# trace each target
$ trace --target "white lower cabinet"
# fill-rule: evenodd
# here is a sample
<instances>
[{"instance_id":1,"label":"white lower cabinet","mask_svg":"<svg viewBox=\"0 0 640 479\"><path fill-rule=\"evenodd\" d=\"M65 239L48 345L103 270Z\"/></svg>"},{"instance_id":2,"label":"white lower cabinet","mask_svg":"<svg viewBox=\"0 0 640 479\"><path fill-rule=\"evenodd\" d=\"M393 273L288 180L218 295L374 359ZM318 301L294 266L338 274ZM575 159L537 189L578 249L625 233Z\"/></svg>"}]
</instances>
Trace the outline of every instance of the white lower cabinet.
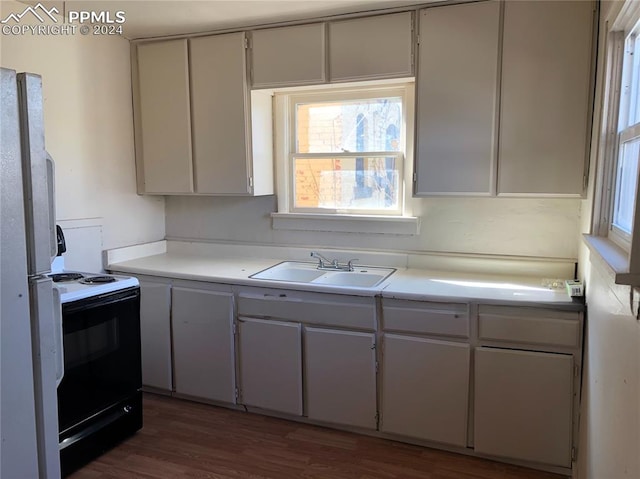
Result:
<instances>
[{"instance_id":1,"label":"white lower cabinet","mask_svg":"<svg viewBox=\"0 0 640 479\"><path fill-rule=\"evenodd\" d=\"M377 424L375 335L370 333L304 327L306 408L307 416L311 419L344 425L375 429Z\"/></svg>"},{"instance_id":2,"label":"white lower cabinet","mask_svg":"<svg viewBox=\"0 0 640 479\"><path fill-rule=\"evenodd\" d=\"M172 391L171 337L171 284L140 280L141 301L140 306L141 349L142 371L142 382L144 386L166 391Z\"/></svg>"},{"instance_id":3,"label":"white lower cabinet","mask_svg":"<svg viewBox=\"0 0 640 479\"><path fill-rule=\"evenodd\" d=\"M172 293L172 315L175 389L176 393L210 400L235 403L235 380L233 324L233 293L178 287L174 287Z\"/></svg>"},{"instance_id":4,"label":"white lower cabinet","mask_svg":"<svg viewBox=\"0 0 640 479\"><path fill-rule=\"evenodd\" d=\"M475 350L475 379L474 444L476 452L495 456L571 468L573 380L573 356L569 354L539 352L480 347Z\"/></svg>"},{"instance_id":5,"label":"white lower cabinet","mask_svg":"<svg viewBox=\"0 0 640 479\"><path fill-rule=\"evenodd\" d=\"M385 334L383 340L382 395L381 431L409 437L464 447L467 445L467 427L469 387L470 348L468 344L437 340L394 334Z\"/></svg>"},{"instance_id":6,"label":"white lower cabinet","mask_svg":"<svg viewBox=\"0 0 640 479\"><path fill-rule=\"evenodd\" d=\"M297 323L239 317L238 321L239 369L240 403L246 405L299 416L303 414L302 395L302 349L301 324Z\"/></svg>"},{"instance_id":7,"label":"white lower cabinet","mask_svg":"<svg viewBox=\"0 0 640 479\"><path fill-rule=\"evenodd\" d=\"M220 285L181 280L141 278L141 322L143 385L196 399L247 406L334 425L378 431L411 442L425 441L462 451L473 448L477 454L526 463L533 467L570 469L575 444L582 349L583 312L532 307L404 300L384 298L379 306L374 298L267 288Z\"/></svg>"}]
</instances>

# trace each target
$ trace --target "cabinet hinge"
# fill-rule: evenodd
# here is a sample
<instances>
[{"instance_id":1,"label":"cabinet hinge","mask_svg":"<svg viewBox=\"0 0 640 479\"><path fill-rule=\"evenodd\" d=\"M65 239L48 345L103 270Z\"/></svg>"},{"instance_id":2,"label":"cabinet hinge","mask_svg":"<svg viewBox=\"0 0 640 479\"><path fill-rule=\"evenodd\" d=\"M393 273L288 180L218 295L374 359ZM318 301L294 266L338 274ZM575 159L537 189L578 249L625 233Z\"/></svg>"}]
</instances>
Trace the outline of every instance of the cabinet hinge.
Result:
<instances>
[{"instance_id":1,"label":"cabinet hinge","mask_svg":"<svg viewBox=\"0 0 640 479\"><path fill-rule=\"evenodd\" d=\"M413 174L413 182L415 183L417 180L417 174L415 171Z\"/></svg>"},{"instance_id":2,"label":"cabinet hinge","mask_svg":"<svg viewBox=\"0 0 640 479\"><path fill-rule=\"evenodd\" d=\"M585 190L586 192L588 185L588 175L586 172L583 176L583 190Z\"/></svg>"},{"instance_id":3,"label":"cabinet hinge","mask_svg":"<svg viewBox=\"0 0 640 479\"><path fill-rule=\"evenodd\" d=\"M246 36L244 39L244 48L246 49L250 48L250 43L248 38Z\"/></svg>"},{"instance_id":4,"label":"cabinet hinge","mask_svg":"<svg viewBox=\"0 0 640 479\"><path fill-rule=\"evenodd\" d=\"M578 365L574 365L574 377L577 378L579 377L579 369Z\"/></svg>"},{"instance_id":5,"label":"cabinet hinge","mask_svg":"<svg viewBox=\"0 0 640 479\"><path fill-rule=\"evenodd\" d=\"M253 177L251 177L253 176L249 177L249 187L252 188L253 188L254 184L253 186Z\"/></svg>"},{"instance_id":6,"label":"cabinet hinge","mask_svg":"<svg viewBox=\"0 0 640 479\"><path fill-rule=\"evenodd\" d=\"M236 402L238 402L240 397L240 393L238 388L235 388L235 398Z\"/></svg>"},{"instance_id":7,"label":"cabinet hinge","mask_svg":"<svg viewBox=\"0 0 640 479\"><path fill-rule=\"evenodd\" d=\"M232 325L232 334L235 336L237 333L237 323L233 322Z\"/></svg>"},{"instance_id":8,"label":"cabinet hinge","mask_svg":"<svg viewBox=\"0 0 640 479\"><path fill-rule=\"evenodd\" d=\"M577 460L576 453L576 448L574 447L572 447L571 452L571 459L572 461L576 461Z\"/></svg>"},{"instance_id":9,"label":"cabinet hinge","mask_svg":"<svg viewBox=\"0 0 640 479\"><path fill-rule=\"evenodd\" d=\"M375 363L375 372L378 373L379 369L379 364L377 360Z\"/></svg>"}]
</instances>

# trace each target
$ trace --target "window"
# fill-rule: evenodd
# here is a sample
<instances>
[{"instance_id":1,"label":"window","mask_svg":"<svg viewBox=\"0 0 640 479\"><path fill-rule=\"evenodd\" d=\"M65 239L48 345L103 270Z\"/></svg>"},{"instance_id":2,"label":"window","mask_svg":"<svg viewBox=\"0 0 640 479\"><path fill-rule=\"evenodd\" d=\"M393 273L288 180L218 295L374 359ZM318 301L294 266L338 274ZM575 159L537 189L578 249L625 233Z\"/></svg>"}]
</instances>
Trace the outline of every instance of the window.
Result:
<instances>
[{"instance_id":1,"label":"window","mask_svg":"<svg viewBox=\"0 0 640 479\"><path fill-rule=\"evenodd\" d=\"M640 150L640 38L637 34L640 29L637 24L625 40L622 73L622 78L617 135L617 149L616 164L612 178L614 185L609 238L625 249L629 251L633 227L638 175L638 169Z\"/></svg>"},{"instance_id":2,"label":"window","mask_svg":"<svg viewBox=\"0 0 640 479\"><path fill-rule=\"evenodd\" d=\"M362 215L399 216L403 214L404 196L404 163L405 159L407 91L405 85L397 85L355 88L325 88L321 90L285 91L276 93L276 128L282 148L276 148L279 162L283 163L278 172L279 212L333 215Z\"/></svg>"},{"instance_id":3,"label":"window","mask_svg":"<svg viewBox=\"0 0 640 479\"><path fill-rule=\"evenodd\" d=\"M599 54L606 53L604 67L597 80L596 97L600 96L600 103L596 109L594 118L599 118L598 129L593 131L593 143L596 147L591 150L597 153L597 165L592 233L584 236L587 246L603 260L614 274L616 284L640 286L640 204L637 200L639 187L640 161L640 2L627 0L610 9L601 32Z\"/></svg>"}]
</instances>

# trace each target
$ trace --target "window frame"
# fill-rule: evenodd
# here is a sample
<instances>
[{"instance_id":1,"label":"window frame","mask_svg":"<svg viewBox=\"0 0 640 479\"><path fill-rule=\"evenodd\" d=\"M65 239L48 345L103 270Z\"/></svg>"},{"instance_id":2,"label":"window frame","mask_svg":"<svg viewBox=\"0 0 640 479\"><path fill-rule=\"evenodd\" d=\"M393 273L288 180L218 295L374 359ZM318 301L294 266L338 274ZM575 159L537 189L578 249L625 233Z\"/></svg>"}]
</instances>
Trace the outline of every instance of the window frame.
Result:
<instances>
[{"instance_id":1,"label":"window frame","mask_svg":"<svg viewBox=\"0 0 640 479\"><path fill-rule=\"evenodd\" d=\"M623 73L628 73L624 69L625 50L627 38L633 33L640 35L640 2L627 0L620 8L614 8L604 23L603 42L600 52L605 55L603 74L600 80L601 104L601 115L597 129L593 129L593 140L598 147L592 149L597 155L591 160L598 165L594 189L591 234L585 235L585 241L592 253L597 253L613 272L615 283L636 286L640 286L640 180L637 181L632 216L632 231L630 235L621 230L612 227L616 196L618 162L621 149L620 145L634 137L629 128L621 128L622 121L626 121L628 110L622 91L624 83ZM631 126L640 125L640 110L636 112L637 123ZM635 58L637 66L640 59ZM640 95L640 84L637 90Z\"/></svg>"},{"instance_id":2,"label":"window frame","mask_svg":"<svg viewBox=\"0 0 640 479\"><path fill-rule=\"evenodd\" d=\"M613 34L613 48L615 57L611 58L614 76L609 79L616 88L613 101L617 109L616 114L611 117L612 123L611 127L615 133L616 140L609 163L608 186L610 193L608 199L608 212L606 220L607 228L607 237L626 252L630 253L633 237L633 233L637 223L633 221L631 232L627 232L614 223L615 211L617 206L619 182L618 171L625 145L640 138L640 109L638 103L638 97L640 93L640 48L640 19L629 29L623 30ZM636 178L636 192L633 200L635 208L638 196L638 189L640 183ZM636 123L630 123L632 116Z\"/></svg>"},{"instance_id":3,"label":"window frame","mask_svg":"<svg viewBox=\"0 0 640 479\"><path fill-rule=\"evenodd\" d=\"M320 218L324 221L331 218L367 218L374 221L378 219L411 218L407 206L408 202L407 195L410 191L407 181L407 173L410 169L410 147L413 141L413 129L407 119L411 117L413 109L413 79L361 82L356 85L325 85L274 90L274 118L276 173L278 212L274 216L281 217L285 215L292 217ZM295 119L295 106L297 102L330 101L347 101L356 99L379 98L386 96L400 97L402 101L402 113L398 151L389 151L306 154L296 153ZM324 158L338 158L395 157L397 162L398 186L398 208L390 210L296 208L294 204L294 173L293 162L295 157Z\"/></svg>"}]
</instances>

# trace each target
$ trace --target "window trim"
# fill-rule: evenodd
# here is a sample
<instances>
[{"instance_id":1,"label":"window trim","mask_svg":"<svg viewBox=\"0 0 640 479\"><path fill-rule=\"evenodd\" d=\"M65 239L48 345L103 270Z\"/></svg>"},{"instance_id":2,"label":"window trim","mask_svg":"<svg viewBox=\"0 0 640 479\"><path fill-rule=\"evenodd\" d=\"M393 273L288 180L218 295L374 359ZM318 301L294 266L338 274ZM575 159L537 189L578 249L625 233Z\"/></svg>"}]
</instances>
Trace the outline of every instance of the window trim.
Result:
<instances>
[{"instance_id":1,"label":"window trim","mask_svg":"<svg viewBox=\"0 0 640 479\"><path fill-rule=\"evenodd\" d=\"M623 136L618 132L621 119L622 81L626 42L627 37L635 31L640 33L640 3L627 0L617 14L614 21L605 21L604 45L601 51L606 55L604 74L602 78L601 118L598 127L598 140L600 144L597 150L597 159L600 164L595 185L591 234L585 236L585 241L590 251L598 254L608 265L614 274L615 283L636 286L640 286L640 181L637 182L633 224L634 228L628 242L624 236L612 228L619 151Z\"/></svg>"},{"instance_id":2,"label":"window trim","mask_svg":"<svg viewBox=\"0 0 640 479\"><path fill-rule=\"evenodd\" d=\"M372 233L404 235L419 235L419 219L411 214L411 179L413 164L413 144L414 126L412 121L408 121L414 115L414 78L402 79L381 80L370 82L355 82L348 85L330 85L309 86L274 90L274 143L277 202L277 212L272 214L274 229L300 230L315 220L318 225L316 229L310 228L306 230L360 233ZM292 201L291 170L291 126L289 119L294 97L309 96L317 93L318 98L328 95L334 96L345 92L353 96L353 92L369 90L371 98L395 91L402 91L404 103L402 125L403 134L401 140L400 151L390 152L394 154L403 153L402 169L399 173L402 192L399 201L401 208L400 213L388 214L361 212L340 213L300 212L291 210ZM359 151L358 155L367 156ZM398 230L398 224L403 226ZM335 92L328 91L335 88Z\"/></svg>"}]
</instances>

